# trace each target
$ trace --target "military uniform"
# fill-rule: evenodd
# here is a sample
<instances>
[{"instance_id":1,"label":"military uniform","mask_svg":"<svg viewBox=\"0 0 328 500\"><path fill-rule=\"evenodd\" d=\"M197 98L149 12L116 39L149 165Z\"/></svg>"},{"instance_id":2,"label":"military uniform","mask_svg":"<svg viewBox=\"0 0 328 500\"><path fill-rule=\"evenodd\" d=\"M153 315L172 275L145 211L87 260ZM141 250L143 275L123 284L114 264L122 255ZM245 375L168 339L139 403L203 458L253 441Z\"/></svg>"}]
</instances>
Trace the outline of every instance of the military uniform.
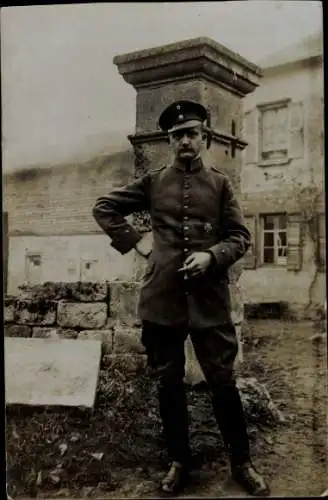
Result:
<instances>
[{"instance_id":1,"label":"military uniform","mask_svg":"<svg viewBox=\"0 0 328 500\"><path fill-rule=\"evenodd\" d=\"M244 224L241 212L227 176L212 167L205 167L200 158L190 164L190 171L185 171L178 162L163 169L152 171L123 188L112 191L110 195L99 198L94 209L95 217L102 228L112 239L111 245L122 254L130 251L141 237L135 229L122 217L136 211L149 210L153 235L153 248L149 258L140 298L139 314L142 319L168 326L188 326L192 328L205 328L230 322L230 306L228 286L228 268L244 255L250 244L250 235ZM206 250L213 254L213 263L208 271L203 275L187 280L182 273L176 272L181 268L186 257L193 252Z\"/></svg>"},{"instance_id":2,"label":"military uniform","mask_svg":"<svg viewBox=\"0 0 328 500\"><path fill-rule=\"evenodd\" d=\"M146 348L149 365L159 382L159 396L160 410L169 454L172 460L187 464L190 458L186 396L183 383L184 371L184 341L190 333L196 354L212 392L214 413L220 427L224 441L234 463L241 464L249 460L249 446L242 406L233 375L233 365L237 352L237 340L234 326L231 319L228 274L229 267L244 255L250 244L250 234L245 226L242 214L228 177L212 166L205 165L199 156L187 165L176 160L164 168L151 170L141 178L98 199L93 210L94 216L100 226L111 239L111 245L122 254L130 252L142 237L124 218L131 213L147 210L150 214L153 237L153 247L149 257L139 301L139 316L143 320L142 341ZM180 128L187 118L190 125L205 120L205 109L196 104L188 114L188 103L181 101L166 109L160 117L160 126L165 130L171 130L170 125ZM206 251L211 254L211 263L204 273L188 279L179 271L189 254Z\"/></svg>"}]
</instances>

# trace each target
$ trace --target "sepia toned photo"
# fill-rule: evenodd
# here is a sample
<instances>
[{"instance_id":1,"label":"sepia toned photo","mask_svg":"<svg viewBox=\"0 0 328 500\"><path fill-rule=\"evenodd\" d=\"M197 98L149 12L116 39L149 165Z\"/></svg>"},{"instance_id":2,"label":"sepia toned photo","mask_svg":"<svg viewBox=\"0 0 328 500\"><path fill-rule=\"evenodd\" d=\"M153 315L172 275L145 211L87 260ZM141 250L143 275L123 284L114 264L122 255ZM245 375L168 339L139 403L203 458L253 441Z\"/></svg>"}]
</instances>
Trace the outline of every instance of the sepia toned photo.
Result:
<instances>
[{"instance_id":1,"label":"sepia toned photo","mask_svg":"<svg viewBox=\"0 0 328 500\"><path fill-rule=\"evenodd\" d=\"M82 3L7 7L1 9L1 43L4 335L6 486L8 499L72 499L328 497L327 464L327 330L325 207L324 52L321 1L252 0L219 2Z\"/></svg>"}]
</instances>

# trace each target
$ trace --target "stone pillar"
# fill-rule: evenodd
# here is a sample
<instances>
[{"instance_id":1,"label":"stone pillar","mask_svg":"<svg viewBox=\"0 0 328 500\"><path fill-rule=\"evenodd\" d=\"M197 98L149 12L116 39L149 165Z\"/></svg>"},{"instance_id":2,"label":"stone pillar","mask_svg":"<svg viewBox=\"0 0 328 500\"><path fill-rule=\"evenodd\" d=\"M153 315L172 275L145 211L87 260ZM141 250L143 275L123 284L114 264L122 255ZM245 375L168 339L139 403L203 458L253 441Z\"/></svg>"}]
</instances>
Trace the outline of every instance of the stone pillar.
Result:
<instances>
[{"instance_id":1,"label":"stone pillar","mask_svg":"<svg viewBox=\"0 0 328 500\"><path fill-rule=\"evenodd\" d=\"M232 182L237 196L240 192L240 174L242 162L242 151L246 145L242 138L243 107L242 98L258 86L261 74L260 69L242 57L209 38L198 38L163 46L116 56L114 62L123 78L136 89L136 133L129 138L134 147L135 155L135 172L137 177L151 168L157 168L168 163L170 152L168 147L166 134L159 129L158 122L159 115L166 106L178 99L188 99L198 101L208 109L211 118L212 144L205 156L204 161L226 172ZM243 317L243 303L238 282L243 265L239 263L232 267L230 274L233 317L239 331ZM149 231L148 216L138 215L135 221L140 230ZM135 279L139 280L144 268L144 263L136 259Z\"/></svg>"}]
</instances>

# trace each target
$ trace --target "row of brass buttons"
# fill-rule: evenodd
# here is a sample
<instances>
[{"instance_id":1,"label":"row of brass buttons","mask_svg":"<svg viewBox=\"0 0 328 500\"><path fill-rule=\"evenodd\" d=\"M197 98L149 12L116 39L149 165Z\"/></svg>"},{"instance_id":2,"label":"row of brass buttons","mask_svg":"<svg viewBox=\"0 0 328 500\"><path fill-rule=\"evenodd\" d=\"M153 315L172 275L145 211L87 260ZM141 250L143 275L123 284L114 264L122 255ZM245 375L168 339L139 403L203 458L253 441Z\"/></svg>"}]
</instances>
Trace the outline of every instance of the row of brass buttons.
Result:
<instances>
[{"instance_id":1,"label":"row of brass buttons","mask_svg":"<svg viewBox=\"0 0 328 500\"><path fill-rule=\"evenodd\" d=\"M188 199L190 199L190 195L189 195L186 193L184 193L184 209L188 210L187 209L189 208ZM185 181L184 186L185 189L188 189L190 186L186 179ZM190 226L184 225L183 229L185 230L183 231L188 231ZM187 242L191 239L187 236L184 236L184 241ZM189 250L186 246L184 249L185 254L186 254L190 251ZM187 215L184 216L184 221L188 221L189 219ZM188 296L188 292L189 291L185 290L185 295Z\"/></svg>"}]
</instances>

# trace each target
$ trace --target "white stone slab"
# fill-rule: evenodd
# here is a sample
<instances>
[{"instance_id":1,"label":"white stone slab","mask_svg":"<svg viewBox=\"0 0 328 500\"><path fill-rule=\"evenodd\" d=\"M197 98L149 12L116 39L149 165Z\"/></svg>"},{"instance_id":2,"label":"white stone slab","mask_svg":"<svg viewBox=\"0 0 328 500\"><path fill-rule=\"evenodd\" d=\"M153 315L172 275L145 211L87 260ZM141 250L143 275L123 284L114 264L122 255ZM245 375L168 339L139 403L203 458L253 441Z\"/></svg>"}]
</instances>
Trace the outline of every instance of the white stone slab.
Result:
<instances>
[{"instance_id":1,"label":"white stone slab","mask_svg":"<svg viewBox=\"0 0 328 500\"><path fill-rule=\"evenodd\" d=\"M101 342L94 340L22 338L5 338L5 391L7 404L46 405L93 407L95 398L101 355Z\"/></svg>"}]
</instances>

